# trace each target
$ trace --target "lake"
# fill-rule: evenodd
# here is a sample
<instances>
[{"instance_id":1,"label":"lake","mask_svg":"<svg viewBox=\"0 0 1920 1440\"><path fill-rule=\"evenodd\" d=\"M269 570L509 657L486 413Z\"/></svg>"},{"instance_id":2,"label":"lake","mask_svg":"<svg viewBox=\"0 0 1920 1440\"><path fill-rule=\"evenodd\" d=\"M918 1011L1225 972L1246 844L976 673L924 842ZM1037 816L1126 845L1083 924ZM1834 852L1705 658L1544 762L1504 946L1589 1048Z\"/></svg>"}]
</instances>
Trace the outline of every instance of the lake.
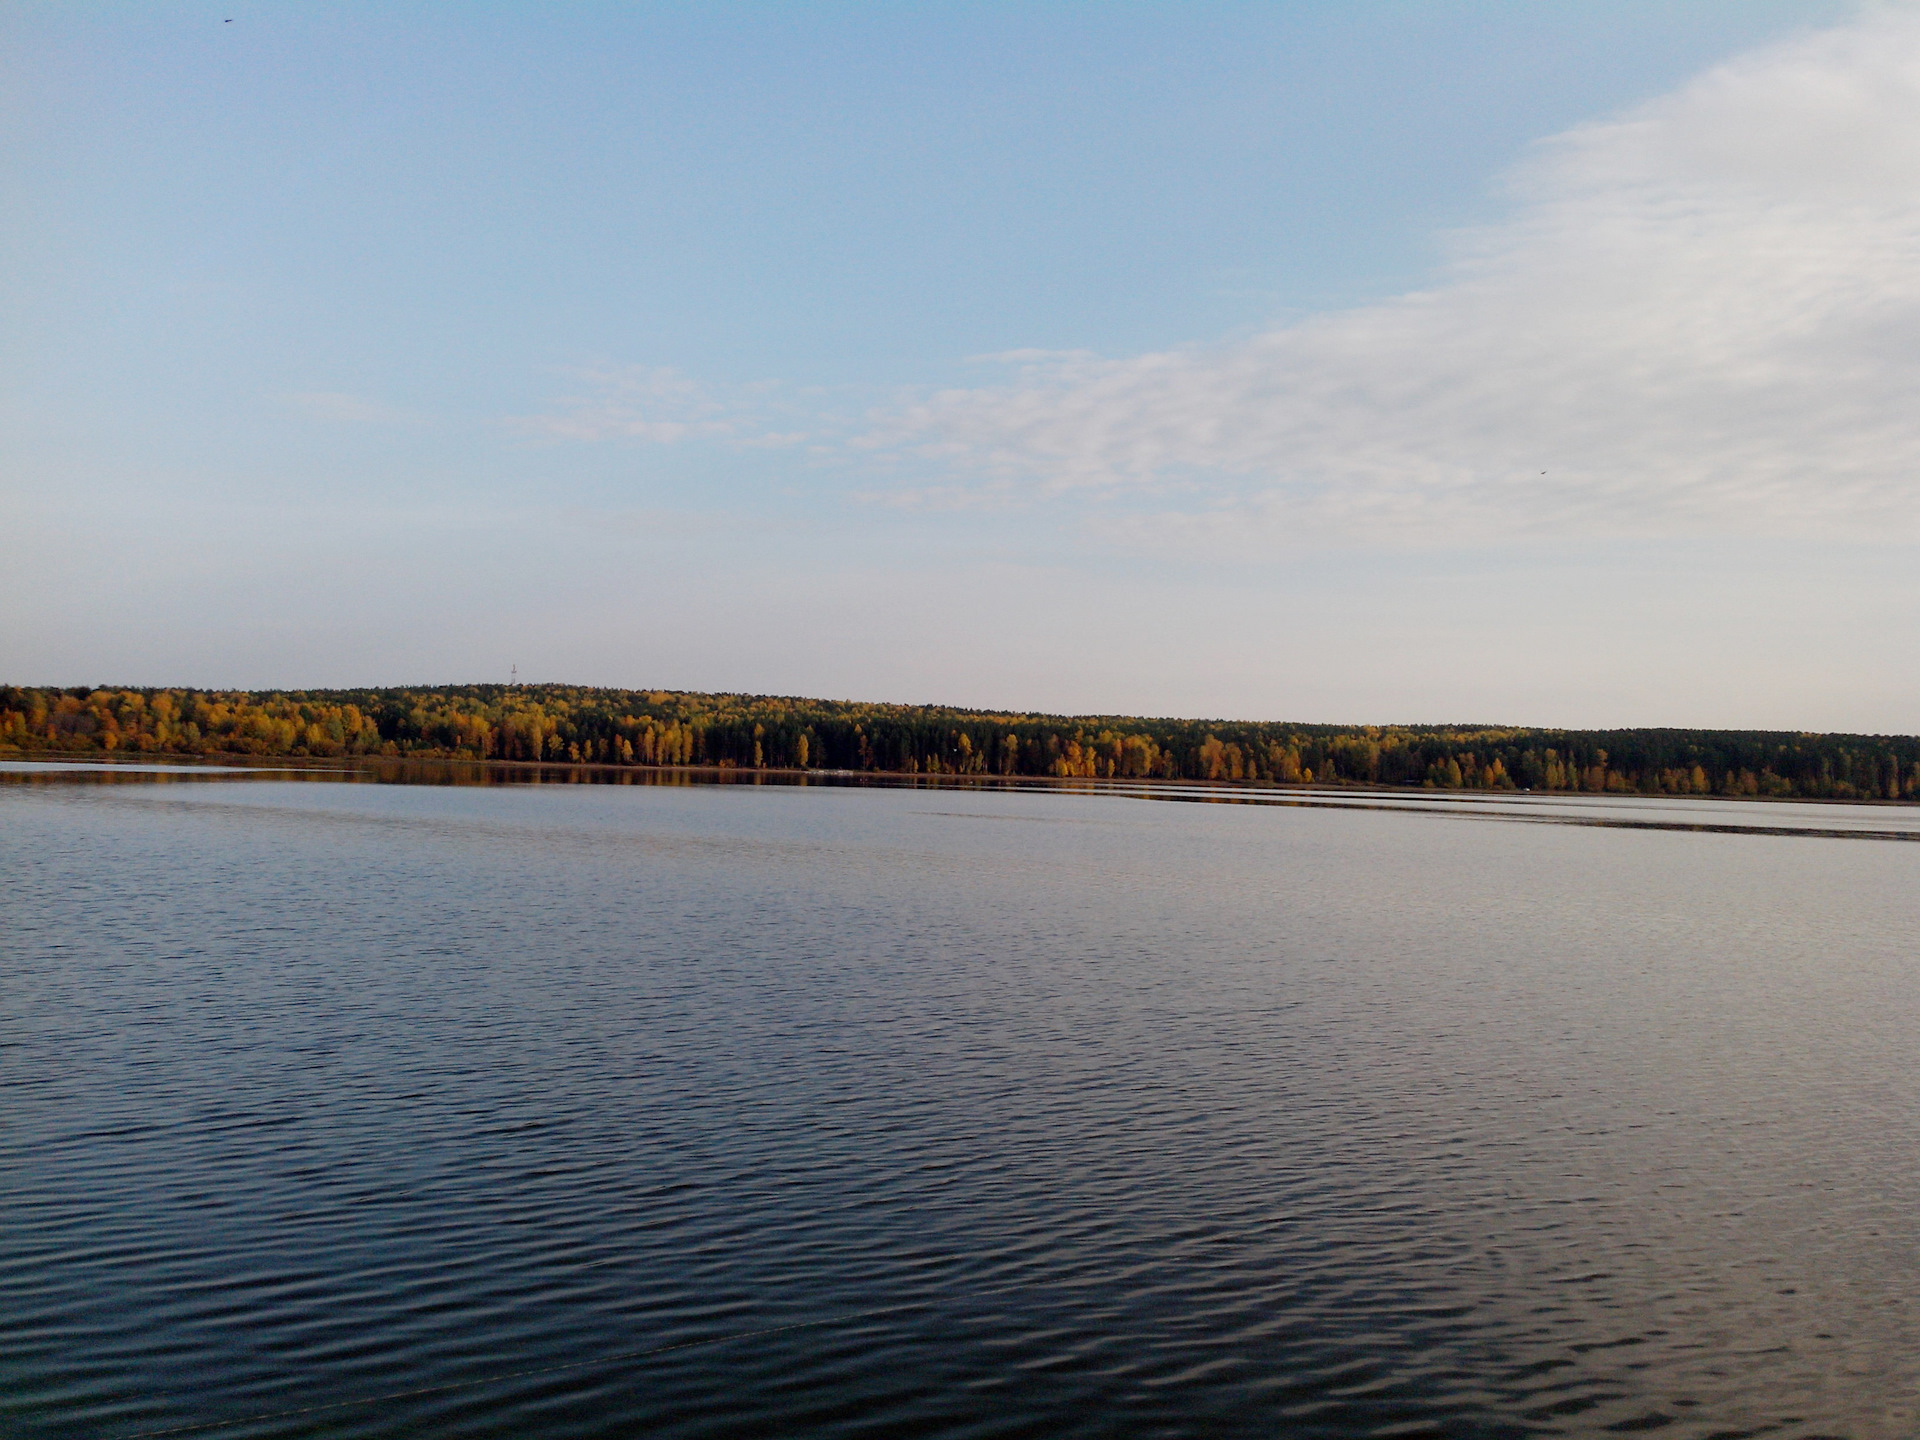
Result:
<instances>
[{"instance_id":1,"label":"lake","mask_svg":"<svg viewBox=\"0 0 1920 1440\"><path fill-rule=\"evenodd\" d=\"M1227 804L1201 789L729 784L445 784L460 772L149 771L11 764L0 780L0 1433L19 1437L1207 1436L1914 1435L1920 1431L1920 812L1910 807L1341 793Z\"/></svg>"}]
</instances>

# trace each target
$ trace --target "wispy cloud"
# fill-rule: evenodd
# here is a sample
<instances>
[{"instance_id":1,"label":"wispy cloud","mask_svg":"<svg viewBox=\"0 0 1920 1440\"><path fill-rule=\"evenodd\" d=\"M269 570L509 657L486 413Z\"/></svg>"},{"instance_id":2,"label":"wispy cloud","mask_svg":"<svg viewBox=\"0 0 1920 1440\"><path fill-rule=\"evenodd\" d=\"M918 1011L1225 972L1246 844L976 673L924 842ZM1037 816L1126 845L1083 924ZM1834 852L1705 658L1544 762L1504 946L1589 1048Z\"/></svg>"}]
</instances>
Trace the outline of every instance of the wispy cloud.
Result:
<instances>
[{"instance_id":1,"label":"wispy cloud","mask_svg":"<svg viewBox=\"0 0 1920 1440\"><path fill-rule=\"evenodd\" d=\"M556 399L545 414L516 418L510 423L525 432L563 439L590 441L622 439L670 444L690 439L734 436L738 423L703 386L671 367L600 366L576 372L577 393Z\"/></svg>"},{"instance_id":2,"label":"wispy cloud","mask_svg":"<svg viewBox=\"0 0 1920 1440\"><path fill-rule=\"evenodd\" d=\"M344 392L296 392L283 396L285 401L312 417L341 424L362 425L421 425L428 418L416 411L394 406L366 397Z\"/></svg>"},{"instance_id":3,"label":"wispy cloud","mask_svg":"<svg viewBox=\"0 0 1920 1440\"><path fill-rule=\"evenodd\" d=\"M942 391L874 414L858 447L924 482L915 493L945 498L1132 497L1100 523L1125 535L1235 545L1295 537L1445 542L1607 535L1805 533L1920 537L1920 15L1900 8L1758 51L1709 71L1667 98L1545 141L1507 181L1513 206L1505 223L1456 237L1456 257L1439 285L1383 303L1321 315L1241 341L1120 358L1023 352L1001 358L1011 371L999 384Z\"/></svg>"},{"instance_id":4,"label":"wispy cloud","mask_svg":"<svg viewBox=\"0 0 1920 1440\"><path fill-rule=\"evenodd\" d=\"M524 433L577 441L632 441L666 444L695 440L721 441L745 448L780 448L798 445L812 438L808 430L781 429L776 422L791 424L797 415L815 421L782 397L782 388L774 381L736 388L723 398L711 388L668 366L604 365L575 371L576 393L555 399L543 414L513 418L509 423Z\"/></svg>"}]
</instances>

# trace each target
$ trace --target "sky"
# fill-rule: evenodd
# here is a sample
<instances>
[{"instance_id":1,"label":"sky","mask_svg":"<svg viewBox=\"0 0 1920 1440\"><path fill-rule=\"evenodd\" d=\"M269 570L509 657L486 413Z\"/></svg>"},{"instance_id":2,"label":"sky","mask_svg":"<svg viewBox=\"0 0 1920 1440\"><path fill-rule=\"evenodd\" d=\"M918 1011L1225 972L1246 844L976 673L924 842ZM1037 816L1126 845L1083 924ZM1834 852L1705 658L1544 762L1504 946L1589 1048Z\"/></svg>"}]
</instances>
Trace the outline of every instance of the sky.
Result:
<instances>
[{"instance_id":1,"label":"sky","mask_svg":"<svg viewBox=\"0 0 1920 1440\"><path fill-rule=\"evenodd\" d=\"M817 5L0 4L0 682L299 687L530 680L1033 709L1289 720L1920 730L1920 7L1781 0L1579 3Z\"/></svg>"}]
</instances>

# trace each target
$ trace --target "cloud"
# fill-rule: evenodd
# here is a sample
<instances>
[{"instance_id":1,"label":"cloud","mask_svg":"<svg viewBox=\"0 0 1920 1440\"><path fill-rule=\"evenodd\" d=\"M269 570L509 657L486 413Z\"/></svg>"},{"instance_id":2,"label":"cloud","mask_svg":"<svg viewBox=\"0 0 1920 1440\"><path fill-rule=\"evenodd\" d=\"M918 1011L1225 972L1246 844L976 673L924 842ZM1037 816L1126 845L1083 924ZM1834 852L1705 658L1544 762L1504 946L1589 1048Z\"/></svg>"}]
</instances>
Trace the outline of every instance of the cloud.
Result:
<instances>
[{"instance_id":1,"label":"cloud","mask_svg":"<svg viewBox=\"0 0 1920 1440\"><path fill-rule=\"evenodd\" d=\"M510 424L522 431L562 439L589 441L627 439L669 444L691 439L733 436L737 428L724 407L698 383L671 367L600 366L576 372L584 392L559 399L547 414L515 418Z\"/></svg>"},{"instance_id":2,"label":"cloud","mask_svg":"<svg viewBox=\"0 0 1920 1440\"><path fill-rule=\"evenodd\" d=\"M289 403L313 417L337 423L363 425L420 425L426 418L418 412L388 405L378 401L344 392L295 392L282 397Z\"/></svg>"},{"instance_id":3,"label":"cloud","mask_svg":"<svg viewBox=\"0 0 1920 1440\"><path fill-rule=\"evenodd\" d=\"M725 398L671 366L605 365L577 370L580 393L556 399L544 414L513 417L506 423L523 433L582 442L636 441L668 445L688 441L722 442L740 449L786 449L819 439L818 427L831 424L844 432L847 422L808 410L776 380L728 388ZM799 418L811 428L782 430L777 423L790 425Z\"/></svg>"},{"instance_id":4,"label":"cloud","mask_svg":"<svg viewBox=\"0 0 1920 1440\"><path fill-rule=\"evenodd\" d=\"M1267 546L1284 538L1450 543L1608 536L1802 534L1920 537L1920 13L1900 8L1759 50L1708 71L1671 95L1541 143L1504 182L1512 207L1503 223L1457 236L1449 267L1434 288L1227 342L1122 358L1015 352L1002 383L938 392L875 414L857 443L873 458L921 479L916 493L1025 502L1046 496L1109 500L1095 512L1110 532L1143 540Z\"/></svg>"}]
</instances>

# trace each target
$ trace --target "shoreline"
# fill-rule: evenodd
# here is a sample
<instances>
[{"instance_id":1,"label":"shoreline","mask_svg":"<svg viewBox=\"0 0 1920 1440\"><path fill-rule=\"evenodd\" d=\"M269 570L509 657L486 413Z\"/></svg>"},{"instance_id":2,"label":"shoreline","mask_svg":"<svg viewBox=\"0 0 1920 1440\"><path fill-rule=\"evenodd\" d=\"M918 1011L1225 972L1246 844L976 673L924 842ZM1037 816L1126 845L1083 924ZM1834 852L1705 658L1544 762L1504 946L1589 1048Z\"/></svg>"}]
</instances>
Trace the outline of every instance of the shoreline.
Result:
<instances>
[{"instance_id":1,"label":"shoreline","mask_svg":"<svg viewBox=\"0 0 1920 1440\"><path fill-rule=\"evenodd\" d=\"M0 747L0 761L113 768L147 766L339 774L407 766L589 776L624 777L704 777L730 783L806 784L811 781L843 785L871 782L892 787L1097 790L1107 792L1181 791L1236 796L1386 795L1398 798L1445 797L1469 800L1511 800L1523 797L1556 800L1654 800L1868 807L1916 807L1916 800L1876 797L1784 796L1620 790L1601 791L1513 787L1449 787L1352 780L1300 783L1122 776L1087 777L721 765L626 765L582 761L498 759L425 754L330 756L190 752L64 751L24 750Z\"/></svg>"}]
</instances>

